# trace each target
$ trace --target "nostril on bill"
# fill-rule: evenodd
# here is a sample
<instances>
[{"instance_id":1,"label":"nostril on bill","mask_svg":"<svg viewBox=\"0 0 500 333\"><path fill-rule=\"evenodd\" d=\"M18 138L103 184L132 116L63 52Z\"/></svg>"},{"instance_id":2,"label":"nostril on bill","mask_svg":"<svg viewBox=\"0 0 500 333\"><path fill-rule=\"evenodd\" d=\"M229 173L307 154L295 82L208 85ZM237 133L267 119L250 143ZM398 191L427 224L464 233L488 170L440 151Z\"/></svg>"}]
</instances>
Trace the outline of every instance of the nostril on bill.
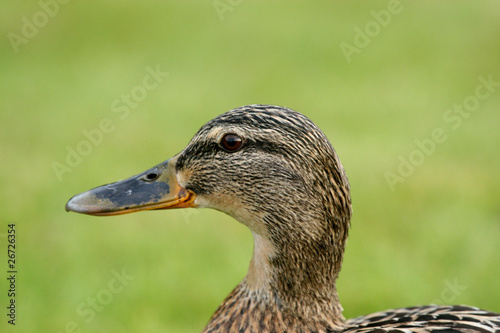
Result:
<instances>
[{"instance_id":1,"label":"nostril on bill","mask_svg":"<svg viewBox=\"0 0 500 333\"><path fill-rule=\"evenodd\" d=\"M158 178L159 175L156 173L150 173L146 175L146 180L151 181L152 181Z\"/></svg>"}]
</instances>

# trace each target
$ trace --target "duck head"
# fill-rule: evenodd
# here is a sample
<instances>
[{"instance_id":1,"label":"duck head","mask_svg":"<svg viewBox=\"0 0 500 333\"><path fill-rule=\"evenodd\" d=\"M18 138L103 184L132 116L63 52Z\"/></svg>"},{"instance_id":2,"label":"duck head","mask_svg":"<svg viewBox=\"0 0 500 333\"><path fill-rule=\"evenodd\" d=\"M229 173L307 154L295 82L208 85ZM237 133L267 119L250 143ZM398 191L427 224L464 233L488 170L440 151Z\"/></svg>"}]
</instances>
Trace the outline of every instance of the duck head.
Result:
<instances>
[{"instance_id":1,"label":"duck head","mask_svg":"<svg viewBox=\"0 0 500 333\"><path fill-rule=\"evenodd\" d=\"M348 231L351 212L349 184L342 165L328 139L314 123L300 113L282 107L266 105L250 105L231 110L206 123L179 154L140 174L125 180L99 187L75 196L66 205L66 210L92 215L114 215L146 210L197 207L213 208L228 214L249 227L254 236L254 253L247 276L241 285L245 290L277 304L285 311L308 313L312 309L322 309L331 318L342 316L335 287L335 280L339 272Z\"/></svg>"}]
</instances>

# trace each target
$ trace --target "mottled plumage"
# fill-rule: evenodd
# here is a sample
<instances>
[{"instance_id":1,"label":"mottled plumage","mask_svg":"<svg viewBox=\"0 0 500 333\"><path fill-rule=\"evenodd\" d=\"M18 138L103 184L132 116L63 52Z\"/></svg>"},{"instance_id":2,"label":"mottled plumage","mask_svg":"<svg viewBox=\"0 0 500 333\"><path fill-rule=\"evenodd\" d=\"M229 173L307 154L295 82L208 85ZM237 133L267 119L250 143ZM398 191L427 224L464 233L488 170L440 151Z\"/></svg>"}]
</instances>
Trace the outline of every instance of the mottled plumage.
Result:
<instances>
[{"instance_id":1,"label":"mottled plumage","mask_svg":"<svg viewBox=\"0 0 500 333\"><path fill-rule=\"evenodd\" d=\"M108 185L76 196L68 202L67 209L94 215L111 215L147 209L193 207L209 207L225 212L250 228L254 237L254 253L247 275L226 299L214 314L203 332L263 332L350 332L500 332L500 315L465 306L428 306L390 310L348 320L343 318L335 283L340 271L351 215L350 187L343 167L331 144L319 128L307 118L299 113L286 108L267 105L251 105L229 111L210 121L201 128L184 150L171 159L144 173L125 181ZM168 190L152 195L136 194L141 198L153 198L148 201L143 199L135 206L121 202L116 194L107 194L110 188L115 191L130 183L144 191L148 187ZM228 134L241 140L241 146L233 149L223 143Z\"/></svg>"},{"instance_id":2,"label":"mottled plumage","mask_svg":"<svg viewBox=\"0 0 500 333\"><path fill-rule=\"evenodd\" d=\"M348 333L385 332L401 333L408 332L419 332L423 333L432 332L450 333L455 332L500 332L500 314L485 311L474 307L464 306L444 306L431 305L427 306L414 307L389 310L351 319L346 322L346 328L341 332Z\"/></svg>"}]
</instances>

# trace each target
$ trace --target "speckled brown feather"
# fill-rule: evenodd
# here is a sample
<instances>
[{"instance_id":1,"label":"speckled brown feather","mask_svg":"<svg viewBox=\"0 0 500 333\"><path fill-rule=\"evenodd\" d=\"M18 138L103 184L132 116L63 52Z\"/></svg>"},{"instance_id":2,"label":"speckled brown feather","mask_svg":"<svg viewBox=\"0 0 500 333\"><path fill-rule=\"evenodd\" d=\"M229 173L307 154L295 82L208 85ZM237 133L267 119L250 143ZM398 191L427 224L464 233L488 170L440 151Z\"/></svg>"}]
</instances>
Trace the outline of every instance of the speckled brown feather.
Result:
<instances>
[{"instance_id":1,"label":"speckled brown feather","mask_svg":"<svg viewBox=\"0 0 500 333\"><path fill-rule=\"evenodd\" d=\"M342 318L323 316L320 312L316 313L312 313L307 317L301 317L289 312L283 311L277 303L275 298L271 298L246 290L244 282L241 282L224 301L214 314L208 325L204 328L203 333L227 332L295 332L316 332L320 333L333 332L339 332L344 326Z\"/></svg>"},{"instance_id":2,"label":"speckled brown feather","mask_svg":"<svg viewBox=\"0 0 500 333\"><path fill-rule=\"evenodd\" d=\"M500 332L500 315L473 307L465 306L442 306L431 305L427 306L404 308L384 311L352 319L346 322L346 329L342 332L349 333L385 332L400 333L408 332L423 333L439 332L444 333L456 333L461 332L466 333L481 332L485 333Z\"/></svg>"}]
</instances>

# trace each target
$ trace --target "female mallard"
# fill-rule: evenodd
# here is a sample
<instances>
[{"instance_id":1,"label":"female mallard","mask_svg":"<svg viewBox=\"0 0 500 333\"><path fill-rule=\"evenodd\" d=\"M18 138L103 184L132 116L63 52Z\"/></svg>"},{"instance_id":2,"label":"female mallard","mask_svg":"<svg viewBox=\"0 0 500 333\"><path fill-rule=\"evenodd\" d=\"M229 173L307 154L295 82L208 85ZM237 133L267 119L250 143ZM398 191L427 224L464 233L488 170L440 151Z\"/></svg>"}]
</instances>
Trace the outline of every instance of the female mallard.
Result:
<instances>
[{"instance_id":1,"label":"female mallard","mask_svg":"<svg viewBox=\"0 0 500 333\"><path fill-rule=\"evenodd\" d=\"M93 215L116 215L144 210L193 207L209 207L225 212L250 228L254 238L254 252L247 275L218 308L203 332L500 332L500 315L466 306L427 306L391 310L349 320L344 320L335 284L340 269L348 232L351 213L350 187L342 165L329 141L317 126L301 114L286 108L266 105L252 105L234 109L219 116L205 124L182 152L149 170L125 180L99 187L73 197L66 205L66 210Z\"/></svg>"}]
</instances>

